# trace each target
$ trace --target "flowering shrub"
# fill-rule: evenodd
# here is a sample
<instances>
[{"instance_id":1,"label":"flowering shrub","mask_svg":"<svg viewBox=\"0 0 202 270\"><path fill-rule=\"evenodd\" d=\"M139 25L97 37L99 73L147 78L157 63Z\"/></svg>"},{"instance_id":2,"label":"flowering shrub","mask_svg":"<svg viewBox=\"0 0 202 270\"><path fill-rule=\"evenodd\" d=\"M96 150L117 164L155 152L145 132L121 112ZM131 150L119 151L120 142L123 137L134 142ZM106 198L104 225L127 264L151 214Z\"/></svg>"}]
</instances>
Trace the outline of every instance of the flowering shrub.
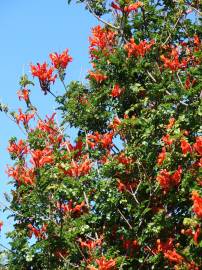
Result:
<instances>
[{"instance_id":1,"label":"flowering shrub","mask_svg":"<svg viewBox=\"0 0 202 270\"><path fill-rule=\"evenodd\" d=\"M202 85L201 74L202 49L200 20L188 19L190 11L195 19L200 13L201 6L198 1L145 1L135 3L122 1L111 2L108 8L103 1L88 2L87 7L98 19L106 12L114 14L114 22L92 28L92 37L89 38L92 69L87 76L88 81L86 85L75 81L65 86L65 71L72 59L68 51L50 54L51 66L46 63L31 66L32 76L38 77L41 89L46 94L52 93L50 88L56 79L60 80L65 87L63 96L57 96L58 110L63 118L63 126L55 122L55 114L42 120L32 103L30 95L32 84L27 77L21 79L21 88L18 92L19 99L24 100L27 106L27 112L10 113L17 125L25 130L26 136L25 140L13 138L9 141L8 149L14 164L7 169L7 173L13 180L12 201L10 207L14 214L14 231L8 234L11 239L11 252L8 257L9 269L89 269L93 270L138 269L187 269L198 270L202 268L202 189L202 182L199 170L201 166L202 142L200 127L201 114L200 103ZM78 138L72 144L63 128L66 123L78 129ZM2 105L1 110L8 112Z\"/></svg>"}]
</instances>

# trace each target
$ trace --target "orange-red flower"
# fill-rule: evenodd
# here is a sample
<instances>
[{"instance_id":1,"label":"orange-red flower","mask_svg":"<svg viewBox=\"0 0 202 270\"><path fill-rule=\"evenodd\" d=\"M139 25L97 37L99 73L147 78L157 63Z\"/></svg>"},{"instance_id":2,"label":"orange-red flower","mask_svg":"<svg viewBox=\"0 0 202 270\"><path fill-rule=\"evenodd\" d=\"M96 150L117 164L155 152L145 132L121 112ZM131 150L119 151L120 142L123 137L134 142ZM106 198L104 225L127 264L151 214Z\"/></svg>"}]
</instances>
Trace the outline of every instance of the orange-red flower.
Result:
<instances>
[{"instance_id":1,"label":"orange-red flower","mask_svg":"<svg viewBox=\"0 0 202 270\"><path fill-rule=\"evenodd\" d=\"M199 268L194 261L192 261L189 263L188 263L187 267L188 265L188 270L201 270Z\"/></svg>"},{"instance_id":2,"label":"orange-red flower","mask_svg":"<svg viewBox=\"0 0 202 270\"><path fill-rule=\"evenodd\" d=\"M35 173L33 168L28 168L24 165L25 166L21 166L17 165L16 167L8 167L8 170L5 172L9 175L8 176L13 178L18 184L19 185L23 184L22 183L30 185L33 185L35 181Z\"/></svg>"},{"instance_id":3,"label":"orange-red flower","mask_svg":"<svg viewBox=\"0 0 202 270\"><path fill-rule=\"evenodd\" d=\"M98 132L93 133L95 134L89 134L87 137L87 142L90 147L93 148L99 144L100 144L100 146L106 149L108 149L112 147L113 146L113 142L112 144L114 133L112 132L107 133L103 134L99 134Z\"/></svg>"},{"instance_id":4,"label":"orange-red flower","mask_svg":"<svg viewBox=\"0 0 202 270\"><path fill-rule=\"evenodd\" d=\"M7 149L8 149L8 150L10 154L14 154L18 156L22 157L23 155L28 153L28 148L25 142L21 139L18 143L14 142L10 142L10 143Z\"/></svg>"},{"instance_id":5,"label":"orange-red flower","mask_svg":"<svg viewBox=\"0 0 202 270\"><path fill-rule=\"evenodd\" d=\"M172 187L178 185L181 179L182 169L180 165L179 165L177 170L171 175L166 169L161 170L159 174L157 176L157 180L162 188L167 192Z\"/></svg>"},{"instance_id":6,"label":"orange-red flower","mask_svg":"<svg viewBox=\"0 0 202 270\"><path fill-rule=\"evenodd\" d=\"M162 137L162 141L167 145L170 145L174 142L172 141L174 140L170 139L170 135L168 134L166 134L166 135Z\"/></svg>"},{"instance_id":7,"label":"orange-red flower","mask_svg":"<svg viewBox=\"0 0 202 270\"><path fill-rule=\"evenodd\" d=\"M30 168L23 168L25 169L21 172L20 177L21 181L25 183L25 184L32 185L33 185L36 179L36 175L34 170L33 168L29 169Z\"/></svg>"},{"instance_id":8,"label":"orange-red flower","mask_svg":"<svg viewBox=\"0 0 202 270\"><path fill-rule=\"evenodd\" d=\"M46 238L46 236L47 224L45 224L39 229L35 228L32 224L28 224L28 226L27 226L30 231L29 235L30 239L34 233L35 237L41 239L39 238L44 239Z\"/></svg>"},{"instance_id":9,"label":"orange-red flower","mask_svg":"<svg viewBox=\"0 0 202 270\"><path fill-rule=\"evenodd\" d=\"M85 202L84 201L79 204L78 204L73 207L73 201L71 200L69 200L69 202L65 204L66 203L63 203L57 202L57 207L59 210L64 212L65 213L73 214L74 216L78 217L83 214L86 208Z\"/></svg>"},{"instance_id":10,"label":"orange-red flower","mask_svg":"<svg viewBox=\"0 0 202 270\"><path fill-rule=\"evenodd\" d=\"M138 242L137 240L125 239L124 238L123 234L122 236L121 234L120 240L124 241L123 242L122 245L123 243L123 248L127 250L133 251L133 250L138 248L139 246ZM131 253L132 255L132 252Z\"/></svg>"},{"instance_id":11,"label":"orange-red flower","mask_svg":"<svg viewBox=\"0 0 202 270\"><path fill-rule=\"evenodd\" d=\"M162 239L157 239L156 244L156 245L155 249L152 249L152 251L156 254L160 253L161 252L165 253L166 251L174 249L173 248L173 238L169 238L165 241L160 240Z\"/></svg>"},{"instance_id":12,"label":"orange-red flower","mask_svg":"<svg viewBox=\"0 0 202 270\"><path fill-rule=\"evenodd\" d=\"M134 56L135 57L144 57L145 55L151 48L154 44L155 43L154 40L148 42L144 40L145 41L140 41L140 43L138 44L135 43L134 38L131 38L129 42L124 46L124 48L126 51L128 55L128 57Z\"/></svg>"},{"instance_id":13,"label":"orange-red flower","mask_svg":"<svg viewBox=\"0 0 202 270\"><path fill-rule=\"evenodd\" d=\"M174 119L173 117L169 119L169 123L166 127L167 129L171 129L175 123L175 117Z\"/></svg>"},{"instance_id":14,"label":"orange-red flower","mask_svg":"<svg viewBox=\"0 0 202 270\"><path fill-rule=\"evenodd\" d=\"M56 69L61 69L59 68L65 69L70 62L72 62L72 57L68 55L68 49L67 49L60 54L56 53L51 53L49 56L51 60L53 65Z\"/></svg>"},{"instance_id":15,"label":"orange-red flower","mask_svg":"<svg viewBox=\"0 0 202 270\"><path fill-rule=\"evenodd\" d=\"M183 155L185 155L189 152L190 154L192 151L191 145L184 139L182 139L181 142L181 147Z\"/></svg>"},{"instance_id":16,"label":"orange-red flower","mask_svg":"<svg viewBox=\"0 0 202 270\"><path fill-rule=\"evenodd\" d=\"M159 174L157 176L157 180L162 188L166 191L168 191L170 188L170 173L165 169L163 170L161 170Z\"/></svg>"},{"instance_id":17,"label":"orange-red flower","mask_svg":"<svg viewBox=\"0 0 202 270\"><path fill-rule=\"evenodd\" d=\"M187 90L191 88L193 85L194 87L195 82L196 84L196 79L192 79L191 81L191 78L190 74L188 74L185 82L185 89Z\"/></svg>"},{"instance_id":18,"label":"orange-red flower","mask_svg":"<svg viewBox=\"0 0 202 270\"><path fill-rule=\"evenodd\" d=\"M142 4L144 3L137 1L139 2L134 3L124 7L124 12L129 13L132 11L137 11L138 8L144 5Z\"/></svg>"},{"instance_id":19,"label":"orange-red flower","mask_svg":"<svg viewBox=\"0 0 202 270\"><path fill-rule=\"evenodd\" d=\"M172 48L170 53L168 53L168 56L161 55L161 59L164 64L164 67L169 69L173 71L174 72L178 71L177 70L186 68L188 63L188 59L183 58L180 60L178 48Z\"/></svg>"},{"instance_id":20,"label":"orange-red flower","mask_svg":"<svg viewBox=\"0 0 202 270\"><path fill-rule=\"evenodd\" d=\"M120 88L119 84L115 84L112 90L110 95L115 98L120 96L124 91L124 89L122 88Z\"/></svg>"},{"instance_id":21,"label":"orange-red flower","mask_svg":"<svg viewBox=\"0 0 202 270\"><path fill-rule=\"evenodd\" d=\"M21 89L23 90L19 90L17 93L19 100L23 99L26 103L27 102L29 101L29 90L27 89Z\"/></svg>"},{"instance_id":22,"label":"orange-red flower","mask_svg":"<svg viewBox=\"0 0 202 270\"><path fill-rule=\"evenodd\" d=\"M83 156L83 158L79 163L75 161L73 161L70 163L70 167L71 168L67 169L62 168L63 171L65 175L68 175L72 177L78 177L83 176L89 173L91 169L92 165L92 162L86 157L88 156Z\"/></svg>"},{"instance_id":23,"label":"orange-red flower","mask_svg":"<svg viewBox=\"0 0 202 270\"><path fill-rule=\"evenodd\" d=\"M199 153L198 154L202 155L202 136L200 136L196 138L196 141L194 145L193 146L195 151Z\"/></svg>"},{"instance_id":24,"label":"orange-red flower","mask_svg":"<svg viewBox=\"0 0 202 270\"><path fill-rule=\"evenodd\" d=\"M128 14L129 13L132 11L137 11L138 8L144 5L142 4L144 3L137 1L139 2L134 3L124 7L123 8L113 2L112 2L111 6L113 6L111 7L117 10L121 10L119 11L124 12Z\"/></svg>"},{"instance_id":25,"label":"orange-red flower","mask_svg":"<svg viewBox=\"0 0 202 270\"><path fill-rule=\"evenodd\" d=\"M44 150L39 150L39 149L31 151L32 159L31 158L31 163L35 165L35 167L39 168L44 166L46 164L52 164L54 161L53 152L52 154L52 149L51 149L47 147L48 148L42 149Z\"/></svg>"},{"instance_id":26,"label":"orange-red flower","mask_svg":"<svg viewBox=\"0 0 202 270\"><path fill-rule=\"evenodd\" d=\"M0 221L0 232L1 230L3 225L3 221L1 219Z\"/></svg>"},{"instance_id":27,"label":"orange-red flower","mask_svg":"<svg viewBox=\"0 0 202 270\"><path fill-rule=\"evenodd\" d=\"M197 227L195 231L194 231L191 229L184 230L183 228L181 231L181 233L187 235L192 236L194 241L197 246L198 244L198 239L201 233L201 231L200 227Z\"/></svg>"},{"instance_id":28,"label":"orange-red flower","mask_svg":"<svg viewBox=\"0 0 202 270\"><path fill-rule=\"evenodd\" d=\"M54 121L54 116L55 118L56 113L53 113L50 117L46 116L46 119L42 120L39 120L37 125L37 129L41 130L42 131L46 132L50 134L54 134L54 135L58 134L58 129Z\"/></svg>"},{"instance_id":29,"label":"orange-red flower","mask_svg":"<svg viewBox=\"0 0 202 270\"><path fill-rule=\"evenodd\" d=\"M29 122L34 116L34 114L23 114L21 109L17 110L19 111L19 114L16 115L16 121L18 125L21 121L25 126L27 126Z\"/></svg>"},{"instance_id":30,"label":"orange-red flower","mask_svg":"<svg viewBox=\"0 0 202 270\"><path fill-rule=\"evenodd\" d=\"M194 48L195 46L194 51L197 52L199 51L202 44L201 40L200 39L197 35L194 35Z\"/></svg>"},{"instance_id":31,"label":"orange-red flower","mask_svg":"<svg viewBox=\"0 0 202 270\"><path fill-rule=\"evenodd\" d=\"M127 156L126 156L124 152L121 152L118 156L117 158L119 163L126 165L130 165L132 162L132 158L131 158Z\"/></svg>"},{"instance_id":32,"label":"orange-red flower","mask_svg":"<svg viewBox=\"0 0 202 270\"><path fill-rule=\"evenodd\" d=\"M40 81L45 82L52 82L54 83L57 76L57 75L52 76L54 69L55 68L51 67L48 70L48 66L46 62L42 63L44 64L39 64L38 62L36 66L32 65L31 66L31 71L32 75L38 77Z\"/></svg>"},{"instance_id":33,"label":"orange-red flower","mask_svg":"<svg viewBox=\"0 0 202 270\"><path fill-rule=\"evenodd\" d=\"M137 182L128 182L124 183L120 181L122 180L118 179L117 181L118 187L119 192L129 191L130 193L133 189L133 188L137 187Z\"/></svg>"},{"instance_id":34,"label":"orange-red flower","mask_svg":"<svg viewBox=\"0 0 202 270\"><path fill-rule=\"evenodd\" d=\"M114 269L115 265L116 265L116 261L114 259L106 260L106 259L104 256L99 259L96 259L96 262L98 266L98 268L96 268L91 266L87 267L91 270L97 269L100 270L110 270Z\"/></svg>"},{"instance_id":35,"label":"orange-red flower","mask_svg":"<svg viewBox=\"0 0 202 270\"><path fill-rule=\"evenodd\" d=\"M168 251L164 253L164 257L168 259L170 261L178 264L182 263L184 259L183 258L181 255L176 252L176 250L168 250Z\"/></svg>"},{"instance_id":36,"label":"orange-red flower","mask_svg":"<svg viewBox=\"0 0 202 270\"><path fill-rule=\"evenodd\" d=\"M90 250L94 249L96 246L100 246L102 243L103 238L98 239L93 241L93 240L82 241L80 238L80 241L79 241L82 248L86 248L85 247Z\"/></svg>"},{"instance_id":37,"label":"orange-red flower","mask_svg":"<svg viewBox=\"0 0 202 270\"><path fill-rule=\"evenodd\" d=\"M103 148L111 148L113 145L112 141L113 139L114 133L112 132L108 133L106 133L101 135L100 138L100 143Z\"/></svg>"},{"instance_id":38,"label":"orange-red flower","mask_svg":"<svg viewBox=\"0 0 202 270\"><path fill-rule=\"evenodd\" d=\"M99 71L95 72L90 71L89 74L90 78L93 78L97 83L101 83L108 78L106 77L108 76L101 74L103 73L97 72Z\"/></svg>"},{"instance_id":39,"label":"orange-red flower","mask_svg":"<svg viewBox=\"0 0 202 270\"><path fill-rule=\"evenodd\" d=\"M121 125L121 121L118 116L115 116L112 122L112 123L108 126L114 130L118 130L116 129Z\"/></svg>"},{"instance_id":40,"label":"orange-red flower","mask_svg":"<svg viewBox=\"0 0 202 270\"><path fill-rule=\"evenodd\" d=\"M90 47L89 46L91 57L94 58L98 58L97 54L99 51L103 51L101 52L105 54L103 55L107 55L112 52L113 52L113 48L115 43L116 33L112 31L109 29L103 28L99 25L93 28L92 29L92 37L89 37Z\"/></svg>"},{"instance_id":41,"label":"orange-red flower","mask_svg":"<svg viewBox=\"0 0 202 270\"><path fill-rule=\"evenodd\" d=\"M182 166L180 165L179 164L178 168L171 176L172 183L174 186L178 185L181 179L182 170Z\"/></svg>"},{"instance_id":42,"label":"orange-red flower","mask_svg":"<svg viewBox=\"0 0 202 270\"><path fill-rule=\"evenodd\" d=\"M167 148L163 147L161 153L159 153L157 160L157 164L159 165L163 165L162 164L166 157L166 149Z\"/></svg>"},{"instance_id":43,"label":"orange-red flower","mask_svg":"<svg viewBox=\"0 0 202 270\"><path fill-rule=\"evenodd\" d=\"M198 239L201 234L201 230L199 226L194 233L193 231L193 239L196 244L198 244Z\"/></svg>"},{"instance_id":44,"label":"orange-red flower","mask_svg":"<svg viewBox=\"0 0 202 270\"><path fill-rule=\"evenodd\" d=\"M31 66L31 72L34 77L38 77L40 84L41 88L44 92L44 94L48 94L47 93L50 89L50 83L54 83L57 76L58 75L55 75L53 76L54 67L52 67L48 68L48 66L46 62L42 63L44 64L39 64L38 62L36 66L32 65Z\"/></svg>"},{"instance_id":45,"label":"orange-red flower","mask_svg":"<svg viewBox=\"0 0 202 270\"><path fill-rule=\"evenodd\" d=\"M193 192L192 190L192 199L194 204L193 205L193 210L195 214L196 214L198 218L202 218L202 197L199 196L198 192L194 190Z\"/></svg>"}]
</instances>

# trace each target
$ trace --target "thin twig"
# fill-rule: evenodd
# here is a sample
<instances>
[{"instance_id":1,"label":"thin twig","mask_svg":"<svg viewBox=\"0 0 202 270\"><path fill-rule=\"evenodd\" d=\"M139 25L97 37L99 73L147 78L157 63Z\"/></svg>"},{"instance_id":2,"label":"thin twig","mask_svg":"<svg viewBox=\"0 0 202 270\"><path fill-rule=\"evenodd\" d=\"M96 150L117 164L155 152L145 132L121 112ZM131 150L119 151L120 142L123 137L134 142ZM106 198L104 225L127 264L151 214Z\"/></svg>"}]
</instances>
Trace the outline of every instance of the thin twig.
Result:
<instances>
[{"instance_id":1,"label":"thin twig","mask_svg":"<svg viewBox=\"0 0 202 270\"><path fill-rule=\"evenodd\" d=\"M136 189L134 193L133 190L131 186L130 185L131 192L129 192L134 198L137 203L137 204L141 204L140 203L137 198L136 195L141 184L141 180L138 184Z\"/></svg>"},{"instance_id":2,"label":"thin twig","mask_svg":"<svg viewBox=\"0 0 202 270\"><path fill-rule=\"evenodd\" d=\"M91 7L88 2L87 0L86 2L87 6L92 14L93 14L93 16L106 25L117 30L119 30L119 28L115 26L110 23L109 23L102 19L97 15L96 15Z\"/></svg>"},{"instance_id":3,"label":"thin twig","mask_svg":"<svg viewBox=\"0 0 202 270\"><path fill-rule=\"evenodd\" d=\"M87 260L84 254L77 243L75 241L75 245L76 245L78 249L85 261L86 263L87 261Z\"/></svg>"},{"instance_id":4,"label":"thin twig","mask_svg":"<svg viewBox=\"0 0 202 270\"><path fill-rule=\"evenodd\" d=\"M14 252L2 244L0 242L0 246L1 246L5 249L14 254L16 253Z\"/></svg>"},{"instance_id":5,"label":"thin twig","mask_svg":"<svg viewBox=\"0 0 202 270\"><path fill-rule=\"evenodd\" d=\"M57 99L57 96L50 90L48 90L49 93L56 99Z\"/></svg>"},{"instance_id":6,"label":"thin twig","mask_svg":"<svg viewBox=\"0 0 202 270\"><path fill-rule=\"evenodd\" d=\"M124 262L126 258L127 257L124 257L119 268L119 270L122 270L123 268Z\"/></svg>"},{"instance_id":7,"label":"thin twig","mask_svg":"<svg viewBox=\"0 0 202 270\"><path fill-rule=\"evenodd\" d=\"M191 9L193 10L201 16L202 16L202 12L201 12L197 9L196 8L191 6L191 5L185 3L185 5L186 5Z\"/></svg>"},{"instance_id":8,"label":"thin twig","mask_svg":"<svg viewBox=\"0 0 202 270\"><path fill-rule=\"evenodd\" d=\"M118 211L127 224L128 225L131 230L132 228L132 227L128 220L126 219L122 212L118 209Z\"/></svg>"},{"instance_id":9,"label":"thin twig","mask_svg":"<svg viewBox=\"0 0 202 270\"><path fill-rule=\"evenodd\" d=\"M113 143L113 147L119 152L120 152L119 148L114 144Z\"/></svg>"},{"instance_id":10,"label":"thin twig","mask_svg":"<svg viewBox=\"0 0 202 270\"><path fill-rule=\"evenodd\" d=\"M155 82L158 82L156 80L148 70L147 73L151 79Z\"/></svg>"},{"instance_id":11,"label":"thin twig","mask_svg":"<svg viewBox=\"0 0 202 270\"><path fill-rule=\"evenodd\" d=\"M179 101L178 105L181 104L185 106L187 106L189 105L182 101ZM171 95L173 95L167 90L166 89L166 94Z\"/></svg>"},{"instance_id":12,"label":"thin twig","mask_svg":"<svg viewBox=\"0 0 202 270\"><path fill-rule=\"evenodd\" d=\"M6 113L6 116L12 121L16 124L17 124L17 125L21 131L26 137L27 135L27 134L21 127L13 118L8 115L8 113Z\"/></svg>"},{"instance_id":13,"label":"thin twig","mask_svg":"<svg viewBox=\"0 0 202 270\"><path fill-rule=\"evenodd\" d=\"M184 89L184 85L183 85L181 80L179 76L179 75L178 71L176 74L182 88Z\"/></svg>"},{"instance_id":14,"label":"thin twig","mask_svg":"<svg viewBox=\"0 0 202 270\"><path fill-rule=\"evenodd\" d=\"M88 208L90 209L90 207L88 199L86 195L85 191L83 192L85 201Z\"/></svg>"},{"instance_id":15,"label":"thin twig","mask_svg":"<svg viewBox=\"0 0 202 270\"><path fill-rule=\"evenodd\" d=\"M181 18L183 11L181 11L179 16L172 30L172 33L169 33L168 37L166 39L163 43L162 46L163 46L167 43L170 38L171 38L172 34L177 26Z\"/></svg>"},{"instance_id":16,"label":"thin twig","mask_svg":"<svg viewBox=\"0 0 202 270\"><path fill-rule=\"evenodd\" d=\"M8 206L2 202L0 202L1 206L2 205L9 210L14 214L15 214L24 218L24 215L21 214L16 211L15 211Z\"/></svg>"}]
</instances>

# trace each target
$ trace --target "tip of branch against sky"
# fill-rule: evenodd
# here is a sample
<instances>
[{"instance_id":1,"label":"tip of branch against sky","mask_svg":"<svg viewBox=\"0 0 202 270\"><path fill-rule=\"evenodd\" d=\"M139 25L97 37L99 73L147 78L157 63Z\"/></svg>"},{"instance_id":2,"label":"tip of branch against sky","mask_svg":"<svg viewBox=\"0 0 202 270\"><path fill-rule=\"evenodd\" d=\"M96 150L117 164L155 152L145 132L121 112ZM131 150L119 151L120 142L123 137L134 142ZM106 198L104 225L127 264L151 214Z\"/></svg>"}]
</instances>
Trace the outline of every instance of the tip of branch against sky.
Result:
<instances>
[{"instance_id":1,"label":"tip of branch against sky","mask_svg":"<svg viewBox=\"0 0 202 270\"><path fill-rule=\"evenodd\" d=\"M29 0L1 0L0 5L0 30L1 44L0 57L1 61L0 84L0 101L9 105L10 109L16 110L20 107L23 107L22 102L18 101L16 93L19 88L19 78L24 72L31 76L29 67L30 63L41 63L48 60L49 53L54 52L61 52L68 47L70 55L73 57L73 62L69 66L67 70L66 81L67 83L72 80L84 80L87 70L90 69L88 51L88 36L90 35L91 29L94 25L98 24L97 20L86 11L82 5L74 4L68 5L66 0ZM11 188L8 183L9 179L5 173L6 165L12 163L7 152L8 141L11 136L15 136L19 138L23 137L16 125L7 118L1 112L0 117L1 126L0 139L0 186L1 184L0 202L6 204L4 193L9 193ZM32 102L37 105L42 116L52 114L55 104L52 96L44 96L41 91L37 80L35 80L36 84L32 91L31 96ZM7 218L9 211L3 212L1 211L0 218L4 223L1 233L1 237L0 242L6 246L9 245L5 235L12 227L12 220ZM63 91L62 85L56 83L53 88L53 92L60 95ZM4 210L4 205L0 204L0 210Z\"/></svg>"}]
</instances>

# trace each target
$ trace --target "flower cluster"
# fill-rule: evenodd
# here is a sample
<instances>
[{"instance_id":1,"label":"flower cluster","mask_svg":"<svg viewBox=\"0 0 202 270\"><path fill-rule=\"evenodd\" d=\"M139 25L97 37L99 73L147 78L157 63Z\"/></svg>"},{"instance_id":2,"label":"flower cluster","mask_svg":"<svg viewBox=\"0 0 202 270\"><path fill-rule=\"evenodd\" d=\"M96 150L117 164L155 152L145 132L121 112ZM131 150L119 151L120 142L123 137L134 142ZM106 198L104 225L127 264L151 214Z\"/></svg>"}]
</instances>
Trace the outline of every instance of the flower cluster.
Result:
<instances>
[{"instance_id":1,"label":"flower cluster","mask_svg":"<svg viewBox=\"0 0 202 270\"><path fill-rule=\"evenodd\" d=\"M47 93L50 89L50 83L54 83L57 76L58 75L53 75L54 67L51 67L49 68L47 63L45 62L42 64L37 63L37 66L31 65L31 72L34 77L38 77L40 84L41 88L44 92L44 94L48 94Z\"/></svg>"},{"instance_id":2,"label":"flower cluster","mask_svg":"<svg viewBox=\"0 0 202 270\"><path fill-rule=\"evenodd\" d=\"M170 52L169 52L167 57L163 55L161 55L161 59L164 64L164 67L169 69L174 72L175 72L180 69L184 69L186 68L188 64L188 60L185 58L180 59L180 56L178 48L174 47L173 47Z\"/></svg>"},{"instance_id":3,"label":"flower cluster","mask_svg":"<svg viewBox=\"0 0 202 270\"><path fill-rule=\"evenodd\" d=\"M124 91L125 90L118 85L120 84L115 84L114 87L113 87L110 95L114 98L119 97Z\"/></svg>"},{"instance_id":4,"label":"flower cluster","mask_svg":"<svg viewBox=\"0 0 202 270\"><path fill-rule=\"evenodd\" d=\"M82 215L82 214L86 212L87 208L86 209L86 205L84 201L79 204L76 204L73 208L73 201L71 200L70 199L68 203L63 203L57 202L57 209L65 213L66 214L72 215L74 217L78 217Z\"/></svg>"},{"instance_id":5,"label":"flower cluster","mask_svg":"<svg viewBox=\"0 0 202 270\"><path fill-rule=\"evenodd\" d=\"M194 203L193 208L194 213L195 213L198 218L202 218L202 197L199 196L198 192L194 190L192 193L192 199Z\"/></svg>"},{"instance_id":6,"label":"flower cluster","mask_svg":"<svg viewBox=\"0 0 202 270\"><path fill-rule=\"evenodd\" d=\"M111 148L113 145L112 141L113 139L114 134L113 132L102 134L98 134L100 133L96 132L93 134L89 134L87 137L87 142L90 147L94 149L97 145L99 145L103 148L108 149L106 148Z\"/></svg>"},{"instance_id":7,"label":"flower cluster","mask_svg":"<svg viewBox=\"0 0 202 270\"><path fill-rule=\"evenodd\" d=\"M157 180L162 188L166 191L166 192L170 190L170 188L175 186L179 185L181 178L182 171L182 167L179 165L177 170L171 175L166 169L161 170L157 176Z\"/></svg>"},{"instance_id":8,"label":"flower cluster","mask_svg":"<svg viewBox=\"0 0 202 270\"><path fill-rule=\"evenodd\" d=\"M64 78L64 71L67 67L68 63L72 61L72 57L68 54L68 49L67 49L60 54L56 53L51 53L49 56L51 60L53 66L49 67L47 63L45 62L42 64L38 63L35 65L30 65L31 69L31 72L34 77L38 77L42 91L44 91L44 94L47 94L50 90L50 84L55 82L56 77L57 79L57 74L53 75L53 73L56 69L58 70L60 79L63 80Z\"/></svg>"},{"instance_id":9,"label":"flower cluster","mask_svg":"<svg viewBox=\"0 0 202 270\"><path fill-rule=\"evenodd\" d=\"M60 54L56 53L52 53L49 55L53 65L56 69L66 69L67 65L71 62L72 62L72 57L68 55L68 49L67 49Z\"/></svg>"},{"instance_id":10,"label":"flower cluster","mask_svg":"<svg viewBox=\"0 0 202 270\"><path fill-rule=\"evenodd\" d=\"M27 224L29 225L27 226L29 230L29 237L31 238L34 233L34 236L39 239L46 239L46 237L47 225L45 224L39 229L38 229L31 224Z\"/></svg>"},{"instance_id":11,"label":"flower cluster","mask_svg":"<svg viewBox=\"0 0 202 270\"><path fill-rule=\"evenodd\" d=\"M27 102L29 101L29 90L27 89L24 89L20 90L17 92L19 100L23 99L26 103Z\"/></svg>"},{"instance_id":12,"label":"flower cluster","mask_svg":"<svg viewBox=\"0 0 202 270\"><path fill-rule=\"evenodd\" d=\"M7 173L9 177L11 177L17 182L19 186L22 184L30 185L34 185L34 184L36 180L36 174L33 168L29 168L24 165L25 166L16 165L18 166L12 167L8 167Z\"/></svg>"},{"instance_id":13,"label":"flower cluster","mask_svg":"<svg viewBox=\"0 0 202 270\"><path fill-rule=\"evenodd\" d=\"M134 38L131 38L129 42L124 46L125 51L126 51L129 58L132 56L137 57L144 57L146 53L150 51L151 47L155 44L154 40L147 42L146 40L138 42L140 43L138 44L136 44Z\"/></svg>"},{"instance_id":14,"label":"flower cluster","mask_svg":"<svg viewBox=\"0 0 202 270\"><path fill-rule=\"evenodd\" d=\"M113 9L118 10L127 14L133 11L137 11L139 7L143 6L143 3L138 1L138 2L124 6L125 7L122 7L117 4L113 2L112 3L111 5Z\"/></svg>"},{"instance_id":15,"label":"flower cluster","mask_svg":"<svg viewBox=\"0 0 202 270\"><path fill-rule=\"evenodd\" d=\"M51 149L48 147L47 147L42 150L39 149L30 151L32 157L31 162L36 168L38 168L42 167L46 164L53 164L54 160L52 149Z\"/></svg>"},{"instance_id":16,"label":"flower cluster","mask_svg":"<svg viewBox=\"0 0 202 270\"><path fill-rule=\"evenodd\" d=\"M79 162L73 161L75 160L71 161L70 166L68 169L66 169L62 167L61 168L65 175L67 175L71 177L78 177L83 176L89 173L91 169L92 165L92 162L86 157L88 156L83 156L83 159Z\"/></svg>"},{"instance_id":17,"label":"flower cluster","mask_svg":"<svg viewBox=\"0 0 202 270\"><path fill-rule=\"evenodd\" d=\"M115 265L116 265L116 261L113 259L107 260L104 256L99 259L96 259L96 263L98 267L98 268L89 265L88 268L90 270L110 270L114 269Z\"/></svg>"},{"instance_id":18,"label":"flower cluster","mask_svg":"<svg viewBox=\"0 0 202 270\"><path fill-rule=\"evenodd\" d=\"M107 76L98 71L95 72L91 71L89 73L90 78L93 78L96 82L100 84L101 83L108 78L107 77Z\"/></svg>"},{"instance_id":19,"label":"flower cluster","mask_svg":"<svg viewBox=\"0 0 202 270\"><path fill-rule=\"evenodd\" d=\"M28 147L25 142L21 139L20 139L18 143L11 141L7 149L9 150L7 151L11 154L18 155L16 156L22 157L23 155L28 153Z\"/></svg>"},{"instance_id":20,"label":"flower cluster","mask_svg":"<svg viewBox=\"0 0 202 270\"><path fill-rule=\"evenodd\" d=\"M22 113L22 109L21 108L17 111L19 111L19 114L16 115L16 121L18 125L21 121L23 124L23 125L27 127L29 122L33 117L34 119L34 112L33 114L29 113L26 114Z\"/></svg>"},{"instance_id":21,"label":"flower cluster","mask_svg":"<svg viewBox=\"0 0 202 270\"><path fill-rule=\"evenodd\" d=\"M115 44L116 33L108 29L103 28L99 25L92 29L92 37L89 37L90 47L89 46L91 57L92 59L96 58L97 60L98 56L97 55L100 50L105 55L107 56L109 53L113 52L113 48Z\"/></svg>"}]
</instances>

